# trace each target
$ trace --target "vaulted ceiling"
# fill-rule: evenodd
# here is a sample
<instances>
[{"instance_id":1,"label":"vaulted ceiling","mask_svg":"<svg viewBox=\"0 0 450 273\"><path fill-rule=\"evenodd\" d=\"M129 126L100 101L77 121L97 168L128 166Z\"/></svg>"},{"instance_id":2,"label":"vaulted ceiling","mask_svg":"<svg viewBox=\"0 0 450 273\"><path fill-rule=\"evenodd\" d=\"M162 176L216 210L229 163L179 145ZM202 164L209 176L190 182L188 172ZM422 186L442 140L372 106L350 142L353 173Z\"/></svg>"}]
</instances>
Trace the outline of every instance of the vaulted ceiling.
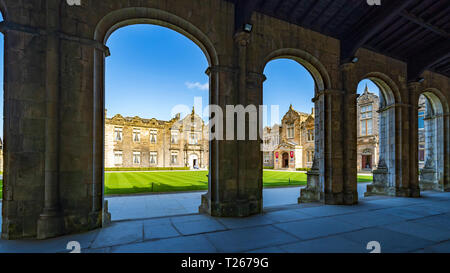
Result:
<instances>
[{"instance_id":1,"label":"vaulted ceiling","mask_svg":"<svg viewBox=\"0 0 450 273\"><path fill-rule=\"evenodd\" d=\"M254 11L286 21L324 34L341 40L341 59L343 63L351 60L356 52L361 47L366 48L408 63L408 80L417 80L423 71L427 69L450 77L450 0L381 0L381 6L369 5L368 2L378 2L371 0L234 0L227 0L236 4L236 26L237 30L250 21L251 15Z\"/></svg>"}]
</instances>

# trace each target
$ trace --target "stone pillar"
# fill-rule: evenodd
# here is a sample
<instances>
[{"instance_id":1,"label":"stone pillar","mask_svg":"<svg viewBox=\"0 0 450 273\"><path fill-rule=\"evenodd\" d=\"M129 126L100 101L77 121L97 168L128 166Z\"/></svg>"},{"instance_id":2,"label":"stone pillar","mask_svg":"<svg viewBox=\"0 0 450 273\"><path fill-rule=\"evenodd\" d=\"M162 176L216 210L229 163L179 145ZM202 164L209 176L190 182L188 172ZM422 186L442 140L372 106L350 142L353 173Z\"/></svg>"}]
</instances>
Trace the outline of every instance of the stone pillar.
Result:
<instances>
[{"instance_id":1,"label":"stone pillar","mask_svg":"<svg viewBox=\"0 0 450 273\"><path fill-rule=\"evenodd\" d=\"M418 104L420 93L421 84L417 82L409 82L408 85L408 92L411 106L407 108L409 111L409 143L410 149L408 149L409 155L408 153L407 159L409 162L409 178L408 187L410 192L408 195L412 197L416 197L420 196L419 180L418 173L419 175L418 162Z\"/></svg>"},{"instance_id":2,"label":"stone pillar","mask_svg":"<svg viewBox=\"0 0 450 273\"><path fill-rule=\"evenodd\" d=\"M415 167L416 172L415 176L410 173L412 166L410 156L417 156L417 150L415 155L410 146L411 134L417 138L417 106L415 111L412 111L413 107L409 104L394 103L386 106L386 102L382 102L384 107L379 109L380 119L379 141L380 145L379 163L377 169L373 171L373 183L367 186L367 190L364 196L381 195L386 195L404 197L420 197L420 189L414 177L417 179L417 167ZM415 130L410 128L416 128Z\"/></svg>"},{"instance_id":3,"label":"stone pillar","mask_svg":"<svg viewBox=\"0 0 450 273\"><path fill-rule=\"evenodd\" d=\"M37 224L37 239L43 239L53 237L63 234L64 224L61 212L59 190L59 130L59 104L60 82L59 76L60 62L60 43L58 33L60 25L59 1L55 0L46 1L47 7L47 33L46 60L47 64L46 77L46 118L45 133L46 137L45 146L45 170L44 207Z\"/></svg>"},{"instance_id":4,"label":"stone pillar","mask_svg":"<svg viewBox=\"0 0 450 273\"><path fill-rule=\"evenodd\" d=\"M380 96L380 103L383 107L378 110L379 116L379 156L377 169L373 170L373 183L367 185L367 190L364 196L383 195L395 195L395 150L397 147L397 139L395 133L396 126L395 125L395 105L386 108L386 102L383 96Z\"/></svg>"},{"instance_id":5,"label":"stone pillar","mask_svg":"<svg viewBox=\"0 0 450 273\"><path fill-rule=\"evenodd\" d=\"M199 211L221 217L241 217L262 212L262 154L260 150L261 141L259 137L255 140L249 140L249 126L254 125L246 116L245 123L246 140L237 140L236 119L233 115L227 116L225 112L228 104L234 106L241 105L245 107L252 104L257 108L262 101L262 83L265 77L256 73L249 72L247 68L247 53L250 37L250 33L240 32L235 35L236 58L239 69L228 67L210 67L209 72L212 87L210 102L223 110L223 136L227 136L226 124L232 121L235 129L233 139L215 140L210 140L210 166L209 189L208 193L202 196L202 204Z\"/></svg>"},{"instance_id":6,"label":"stone pillar","mask_svg":"<svg viewBox=\"0 0 450 273\"><path fill-rule=\"evenodd\" d=\"M317 161L309 173L308 184L306 189L302 190L299 202L323 201L327 204L353 204L354 198L346 198L344 191L344 176L343 133L343 120L344 111L341 109L344 96L344 92L340 90L327 89L325 90L316 92L316 97L312 100L315 104L315 157L314 161Z\"/></svg>"},{"instance_id":7,"label":"stone pillar","mask_svg":"<svg viewBox=\"0 0 450 273\"><path fill-rule=\"evenodd\" d=\"M307 173L307 187L300 190L300 196L298 199L298 203L320 202L324 202L324 195L323 184L321 184L319 168L319 164L318 157L314 156L314 160L311 169Z\"/></svg>"},{"instance_id":8,"label":"stone pillar","mask_svg":"<svg viewBox=\"0 0 450 273\"><path fill-rule=\"evenodd\" d=\"M340 71L341 69L342 88L344 91L344 102L342 108L344 114L342 127L343 127L342 136L344 151L343 149L344 163L343 169L344 193L344 204L354 204L358 203L357 180L357 168L358 164L357 143L357 99L359 95L356 92L354 85L357 81L354 69L355 65L354 63L341 64Z\"/></svg>"},{"instance_id":9,"label":"stone pillar","mask_svg":"<svg viewBox=\"0 0 450 273\"><path fill-rule=\"evenodd\" d=\"M443 163L443 183L442 190L448 192L450 191L450 113L444 113L443 116L443 129L442 127L443 133L444 146L443 149L444 154Z\"/></svg>"}]
</instances>

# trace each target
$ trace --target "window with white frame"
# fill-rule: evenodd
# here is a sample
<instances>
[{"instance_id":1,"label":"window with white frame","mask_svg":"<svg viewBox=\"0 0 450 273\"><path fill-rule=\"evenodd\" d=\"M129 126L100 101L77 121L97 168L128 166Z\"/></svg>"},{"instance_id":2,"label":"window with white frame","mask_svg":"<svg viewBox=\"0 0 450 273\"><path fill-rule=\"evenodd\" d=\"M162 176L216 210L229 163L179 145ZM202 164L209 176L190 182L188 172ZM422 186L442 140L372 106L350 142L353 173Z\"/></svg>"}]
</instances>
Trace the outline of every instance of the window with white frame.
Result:
<instances>
[{"instance_id":1,"label":"window with white frame","mask_svg":"<svg viewBox=\"0 0 450 273\"><path fill-rule=\"evenodd\" d=\"M171 144L178 144L178 131L171 131Z\"/></svg>"},{"instance_id":2,"label":"window with white frame","mask_svg":"<svg viewBox=\"0 0 450 273\"><path fill-rule=\"evenodd\" d=\"M140 136L141 132L140 129L136 128L134 128L133 131L133 141L136 142L140 142Z\"/></svg>"},{"instance_id":3,"label":"window with white frame","mask_svg":"<svg viewBox=\"0 0 450 273\"><path fill-rule=\"evenodd\" d=\"M122 141L123 137L123 128L121 127L115 127L114 129L115 141Z\"/></svg>"},{"instance_id":4,"label":"window with white frame","mask_svg":"<svg viewBox=\"0 0 450 273\"><path fill-rule=\"evenodd\" d=\"M150 152L150 164L155 165L157 164L157 152Z\"/></svg>"},{"instance_id":5,"label":"window with white frame","mask_svg":"<svg viewBox=\"0 0 450 273\"><path fill-rule=\"evenodd\" d=\"M133 164L140 164L141 162L141 152L133 152Z\"/></svg>"},{"instance_id":6,"label":"window with white frame","mask_svg":"<svg viewBox=\"0 0 450 273\"><path fill-rule=\"evenodd\" d=\"M288 125L287 128L287 138L294 138L295 135L294 130L294 125L292 124L290 125Z\"/></svg>"},{"instance_id":7,"label":"window with white frame","mask_svg":"<svg viewBox=\"0 0 450 273\"><path fill-rule=\"evenodd\" d=\"M123 163L123 152L121 151L114 151L114 164L117 165L122 165Z\"/></svg>"},{"instance_id":8,"label":"window with white frame","mask_svg":"<svg viewBox=\"0 0 450 273\"><path fill-rule=\"evenodd\" d=\"M264 163L269 163L270 161L270 154L269 153L265 153L264 156Z\"/></svg>"},{"instance_id":9,"label":"window with white frame","mask_svg":"<svg viewBox=\"0 0 450 273\"><path fill-rule=\"evenodd\" d=\"M190 136L189 143L192 145L198 144L198 137L196 133L191 133Z\"/></svg>"},{"instance_id":10,"label":"window with white frame","mask_svg":"<svg viewBox=\"0 0 450 273\"><path fill-rule=\"evenodd\" d=\"M362 106L361 107L360 124L361 122L361 136L368 136L373 134L373 118L372 120L373 114L373 108L371 104L370 105Z\"/></svg>"},{"instance_id":11,"label":"window with white frame","mask_svg":"<svg viewBox=\"0 0 450 273\"><path fill-rule=\"evenodd\" d=\"M157 130L153 129L151 130L150 131L150 143L155 144L157 143Z\"/></svg>"},{"instance_id":12,"label":"window with white frame","mask_svg":"<svg viewBox=\"0 0 450 273\"><path fill-rule=\"evenodd\" d=\"M177 164L178 160L178 153L174 152L172 152L171 155L171 164Z\"/></svg>"}]
</instances>

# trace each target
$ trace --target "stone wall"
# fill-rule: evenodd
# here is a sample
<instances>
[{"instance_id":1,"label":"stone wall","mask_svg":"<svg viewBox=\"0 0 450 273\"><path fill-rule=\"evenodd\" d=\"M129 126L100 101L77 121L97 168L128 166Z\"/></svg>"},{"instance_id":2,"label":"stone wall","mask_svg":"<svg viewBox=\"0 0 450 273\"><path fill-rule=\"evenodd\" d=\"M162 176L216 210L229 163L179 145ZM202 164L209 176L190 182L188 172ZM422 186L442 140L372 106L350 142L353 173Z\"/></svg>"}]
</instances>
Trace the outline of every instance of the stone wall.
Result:
<instances>
[{"instance_id":1,"label":"stone wall","mask_svg":"<svg viewBox=\"0 0 450 273\"><path fill-rule=\"evenodd\" d=\"M234 4L221 0L125 0L107 1L85 0L80 7L66 5L65 1L53 0L32 1L20 0L1 0L5 19L5 68L4 199L2 205L2 239L46 238L98 228L107 223L109 218L103 198L104 134L104 59L110 54L105 45L108 35L121 26L138 23L149 23L168 27L185 35L199 45L207 57L210 67L207 72L210 78L210 103L220 106L262 104L263 71L267 62L275 58L290 58L305 66L316 81L315 104L315 162L308 187L302 194L329 204L355 204L357 200L357 156L356 87L360 80L368 77L389 91L391 118L391 136L393 185L388 185L396 196L420 196L417 164L417 145L417 101L420 94L426 91L434 92L443 104L443 190L450 189L449 78L432 72L424 72L424 83L407 83L407 64L362 48L356 54L358 63L340 64L340 40L255 12L250 20L254 27L252 33L235 33ZM262 165L261 139L249 141L213 140L209 142L210 172L208 193L203 196L200 211L216 216L246 216L262 212ZM379 194L387 193L386 181L380 181Z\"/></svg>"}]
</instances>

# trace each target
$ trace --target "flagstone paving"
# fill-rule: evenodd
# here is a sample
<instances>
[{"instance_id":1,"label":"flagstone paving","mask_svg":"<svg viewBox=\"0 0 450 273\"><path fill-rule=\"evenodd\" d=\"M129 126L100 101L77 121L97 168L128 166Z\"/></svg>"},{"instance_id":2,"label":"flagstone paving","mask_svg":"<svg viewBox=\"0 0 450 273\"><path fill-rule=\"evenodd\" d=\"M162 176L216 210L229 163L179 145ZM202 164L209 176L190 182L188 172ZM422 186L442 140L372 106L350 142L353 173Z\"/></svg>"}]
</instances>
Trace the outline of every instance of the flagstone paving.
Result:
<instances>
[{"instance_id":1,"label":"flagstone paving","mask_svg":"<svg viewBox=\"0 0 450 273\"><path fill-rule=\"evenodd\" d=\"M318 204L296 204L267 208L263 214L245 218L216 218L205 215L196 214L160 217L145 219L116 221L107 227L86 233L40 241L34 240L10 241L0 240L0 253L23 252L29 253L44 252L71 252L65 248L69 241L78 241L81 246L81 252L90 253L123 253L160 252L164 253L225 252L277 253L282 252L300 253L317 252L354 252L368 253L367 244L372 241L380 242L382 252L415 252L419 253L436 252L450 252L450 193L424 192L421 198L370 197L362 199L357 206L330 206Z\"/></svg>"}]
</instances>

